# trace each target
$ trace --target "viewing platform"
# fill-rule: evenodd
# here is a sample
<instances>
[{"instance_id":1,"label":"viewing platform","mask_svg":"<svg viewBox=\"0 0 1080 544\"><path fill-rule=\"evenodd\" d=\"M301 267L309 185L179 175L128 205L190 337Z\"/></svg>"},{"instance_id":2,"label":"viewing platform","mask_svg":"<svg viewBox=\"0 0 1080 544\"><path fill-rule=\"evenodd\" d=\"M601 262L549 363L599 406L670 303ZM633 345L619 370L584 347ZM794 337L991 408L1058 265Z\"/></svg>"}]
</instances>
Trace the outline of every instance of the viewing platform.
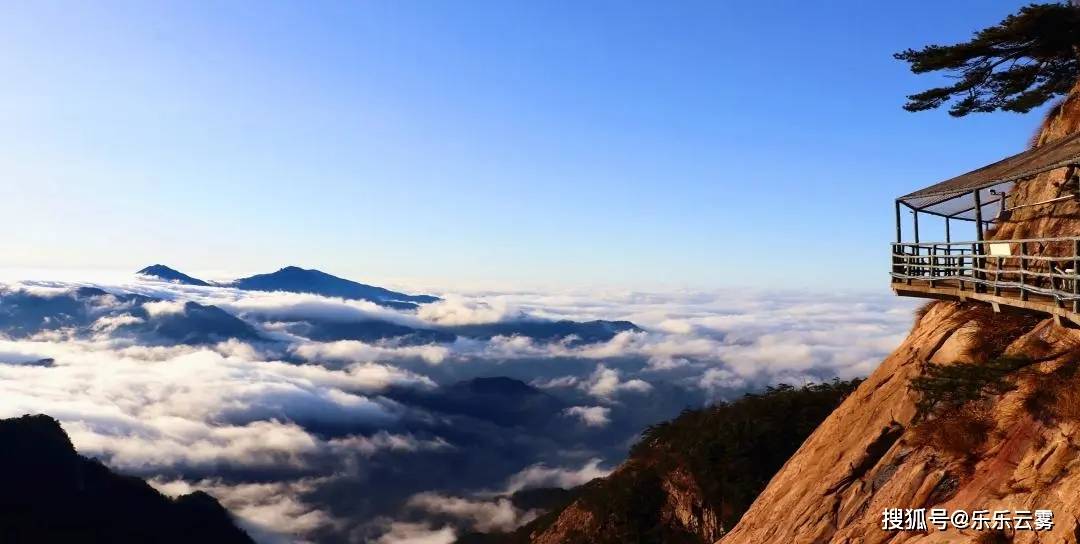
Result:
<instances>
[{"instance_id":1,"label":"viewing platform","mask_svg":"<svg viewBox=\"0 0 1080 544\"><path fill-rule=\"evenodd\" d=\"M897 295L952 300L974 300L989 303L999 312L1002 305L1050 314L1080 325L1080 242L1080 237L1000 240L977 242L893 243L892 288Z\"/></svg>"},{"instance_id":2,"label":"viewing platform","mask_svg":"<svg viewBox=\"0 0 1080 544\"><path fill-rule=\"evenodd\" d=\"M897 295L937 299L986 302L997 312L1007 307L1052 315L1060 321L1080 326L1080 232L1075 236L1021 239L997 239L992 233L987 240L987 230L1009 219L1017 209L1047 207L1068 201L1080 203L1080 139L1078 133L901 197L896 200L896 241L892 245L891 287ZM1015 195L1017 185L1047 172L1057 195L1035 202L1016 203ZM944 241L927 242L920 240L920 215L939 218ZM955 220L975 225L975 240L960 242L951 241ZM912 241L903 241L902 211L906 206L911 212Z\"/></svg>"}]
</instances>

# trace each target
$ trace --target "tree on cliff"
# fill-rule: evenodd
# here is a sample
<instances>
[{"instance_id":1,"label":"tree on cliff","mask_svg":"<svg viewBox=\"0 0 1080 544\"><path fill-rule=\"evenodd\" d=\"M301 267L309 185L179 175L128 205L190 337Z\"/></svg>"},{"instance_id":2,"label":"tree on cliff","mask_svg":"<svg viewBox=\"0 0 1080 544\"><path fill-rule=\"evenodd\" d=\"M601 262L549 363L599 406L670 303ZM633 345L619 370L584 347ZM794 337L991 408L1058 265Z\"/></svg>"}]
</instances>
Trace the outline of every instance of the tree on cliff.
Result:
<instances>
[{"instance_id":1,"label":"tree on cliff","mask_svg":"<svg viewBox=\"0 0 1080 544\"><path fill-rule=\"evenodd\" d=\"M772 477L828 415L857 388L861 380L835 381L821 384L809 384L799 388L782 384L739 399L696 410L687 410L675 419L648 427L624 463L609 476L594 480L557 497L563 503L509 535L471 534L459 539L457 544L522 544L532 542L559 542L563 544L697 544L714 542L725 530L732 528Z\"/></svg>"},{"instance_id":2,"label":"tree on cliff","mask_svg":"<svg viewBox=\"0 0 1080 544\"><path fill-rule=\"evenodd\" d=\"M908 62L912 71L919 74L944 70L956 82L950 85L932 88L909 96L904 108L909 111L922 111L937 108L951 101L950 115L961 117L973 112L991 112L999 110L1025 113L1056 97L1066 95L1080 75L1080 6L1074 3L1044 3L1025 6L996 25L977 32L970 41L951 45L929 45L919 50L911 49L895 54L895 58Z\"/></svg>"}]
</instances>

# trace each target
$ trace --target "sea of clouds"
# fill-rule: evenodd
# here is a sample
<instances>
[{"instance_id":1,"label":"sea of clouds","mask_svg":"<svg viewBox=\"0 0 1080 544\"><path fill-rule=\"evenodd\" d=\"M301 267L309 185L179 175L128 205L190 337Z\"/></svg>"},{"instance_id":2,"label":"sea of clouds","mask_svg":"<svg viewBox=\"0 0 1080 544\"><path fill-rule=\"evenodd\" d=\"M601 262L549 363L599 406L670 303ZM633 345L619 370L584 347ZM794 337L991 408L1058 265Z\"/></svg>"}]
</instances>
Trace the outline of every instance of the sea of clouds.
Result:
<instances>
[{"instance_id":1,"label":"sea of clouds","mask_svg":"<svg viewBox=\"0 0 1080 544\"><path fill-rule=\"evenodd\" d=\"M911 326L913 303L885 293L823 294L748 290L684 291L663 293L529 290L440 294L444 300L401 312L367 302L292 293L265 293L137 280L98 286L113 294L137 293L157 299L144 305L150 315L181 311L186 300L216 306L254 325L266 339L199 345L162 345L112 333L136 317L114 308L95 321L88 336L55 329L17 340L0 333L0 418L41 412L59 419L81 454L97 457L116 470L145 477L167 494L203 489L218 497L257 539L264 542L326 541L451 543L460 531L509 531L539 514L514 507L507 494L535 487L573 487L611 471L644 425L674 416L684 407L696 407L781 382L795 384L865 376L898 344ZM316 342L290 332L286 324L309 319L351 321L380 320L418 328L489 323L524 317L529 319L630 320L644 330L622 332L605 342L542 341L516 336L420 344L348 340ZM473 418L442 414L405 401L391 392L431 392L474 377L505 376L520 380L559 399L565 435L496 425ZM62 296L78 284L55 282L10 283L0 291Z\"/></svg>"}]
</instances>

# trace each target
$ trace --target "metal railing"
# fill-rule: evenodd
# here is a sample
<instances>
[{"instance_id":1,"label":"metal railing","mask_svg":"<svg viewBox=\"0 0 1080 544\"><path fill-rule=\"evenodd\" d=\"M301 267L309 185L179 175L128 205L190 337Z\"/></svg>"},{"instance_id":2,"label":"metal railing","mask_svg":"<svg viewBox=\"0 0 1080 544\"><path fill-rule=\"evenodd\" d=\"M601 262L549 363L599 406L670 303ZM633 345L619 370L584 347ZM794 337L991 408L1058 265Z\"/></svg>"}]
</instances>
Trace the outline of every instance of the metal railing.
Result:
<instances>
[{"instance_id":1,"label":"metal railing","mask_svg":"<svg viewBox=\"0 0 1080 544\"><path fill-rule=\"evenodd\" d=\"M1059 306L1071 301L1071 311L1080 312L1080 237L1066 237L955 242L892 243L892 276L893 283L928 283L930 287L947 287L1027 300L1033 295L1051 298Z\"/></svg>"}]
</instances>

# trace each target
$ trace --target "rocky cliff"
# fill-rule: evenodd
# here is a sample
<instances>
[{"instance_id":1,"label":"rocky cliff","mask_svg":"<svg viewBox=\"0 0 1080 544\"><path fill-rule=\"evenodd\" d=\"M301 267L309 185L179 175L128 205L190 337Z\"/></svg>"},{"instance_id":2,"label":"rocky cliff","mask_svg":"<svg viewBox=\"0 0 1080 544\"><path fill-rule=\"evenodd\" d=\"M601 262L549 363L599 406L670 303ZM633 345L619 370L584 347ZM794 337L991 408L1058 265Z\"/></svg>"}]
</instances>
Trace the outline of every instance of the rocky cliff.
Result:
<instances>
[{"instance_id":1,"label":"rocky cliff","mask_svg":"<svg viewBox=\"0 0 1080 544\"><path fill-rule=\"evenodd\" d=\"M996 314L980 305L940 302L925 307L908 337L810 437L775 476L733 530L719 541L723 544L794 543L931 543L954 542L1077 543L1080 539L1080 343L1080 331L1056 325L1052 320L1025 314ZM883 531L883 511L893 508L964 510L1052 510L1054 523L1050 531L939 529L930 524L925 531ZM1072 199L1018 210L990 233L997 239L1080 235L1080 208ZM1080 85L1063 103L1052 109L1032 142L1037 147L1080 129ZM1065 168L1018 183L1010 200L1011 205L1041 202L1062 195Z\"/></svg>"},{"instance_id":2,"label":"rocky cliff","mask_svg":"<svg viewBox=\"0 0 1080 544\"><path fill-rule=\"evenodd\" d=\"M1054 203L1018 209L990 233L990 238L1005 239L1017 239L1075 235L1080 233L1080 206L1072 199ZM1080 83L1078 83L1067 98L1049 110L1044 121L1032 139L1031 145L1035 147L1046 144L1067 135L1080 131ZM1010 206L1042 202L1062 195L1067 175L1071 173L1066 169L1058 169L1017 184L1009 198Z\"/></svg>"}]
</instances>

